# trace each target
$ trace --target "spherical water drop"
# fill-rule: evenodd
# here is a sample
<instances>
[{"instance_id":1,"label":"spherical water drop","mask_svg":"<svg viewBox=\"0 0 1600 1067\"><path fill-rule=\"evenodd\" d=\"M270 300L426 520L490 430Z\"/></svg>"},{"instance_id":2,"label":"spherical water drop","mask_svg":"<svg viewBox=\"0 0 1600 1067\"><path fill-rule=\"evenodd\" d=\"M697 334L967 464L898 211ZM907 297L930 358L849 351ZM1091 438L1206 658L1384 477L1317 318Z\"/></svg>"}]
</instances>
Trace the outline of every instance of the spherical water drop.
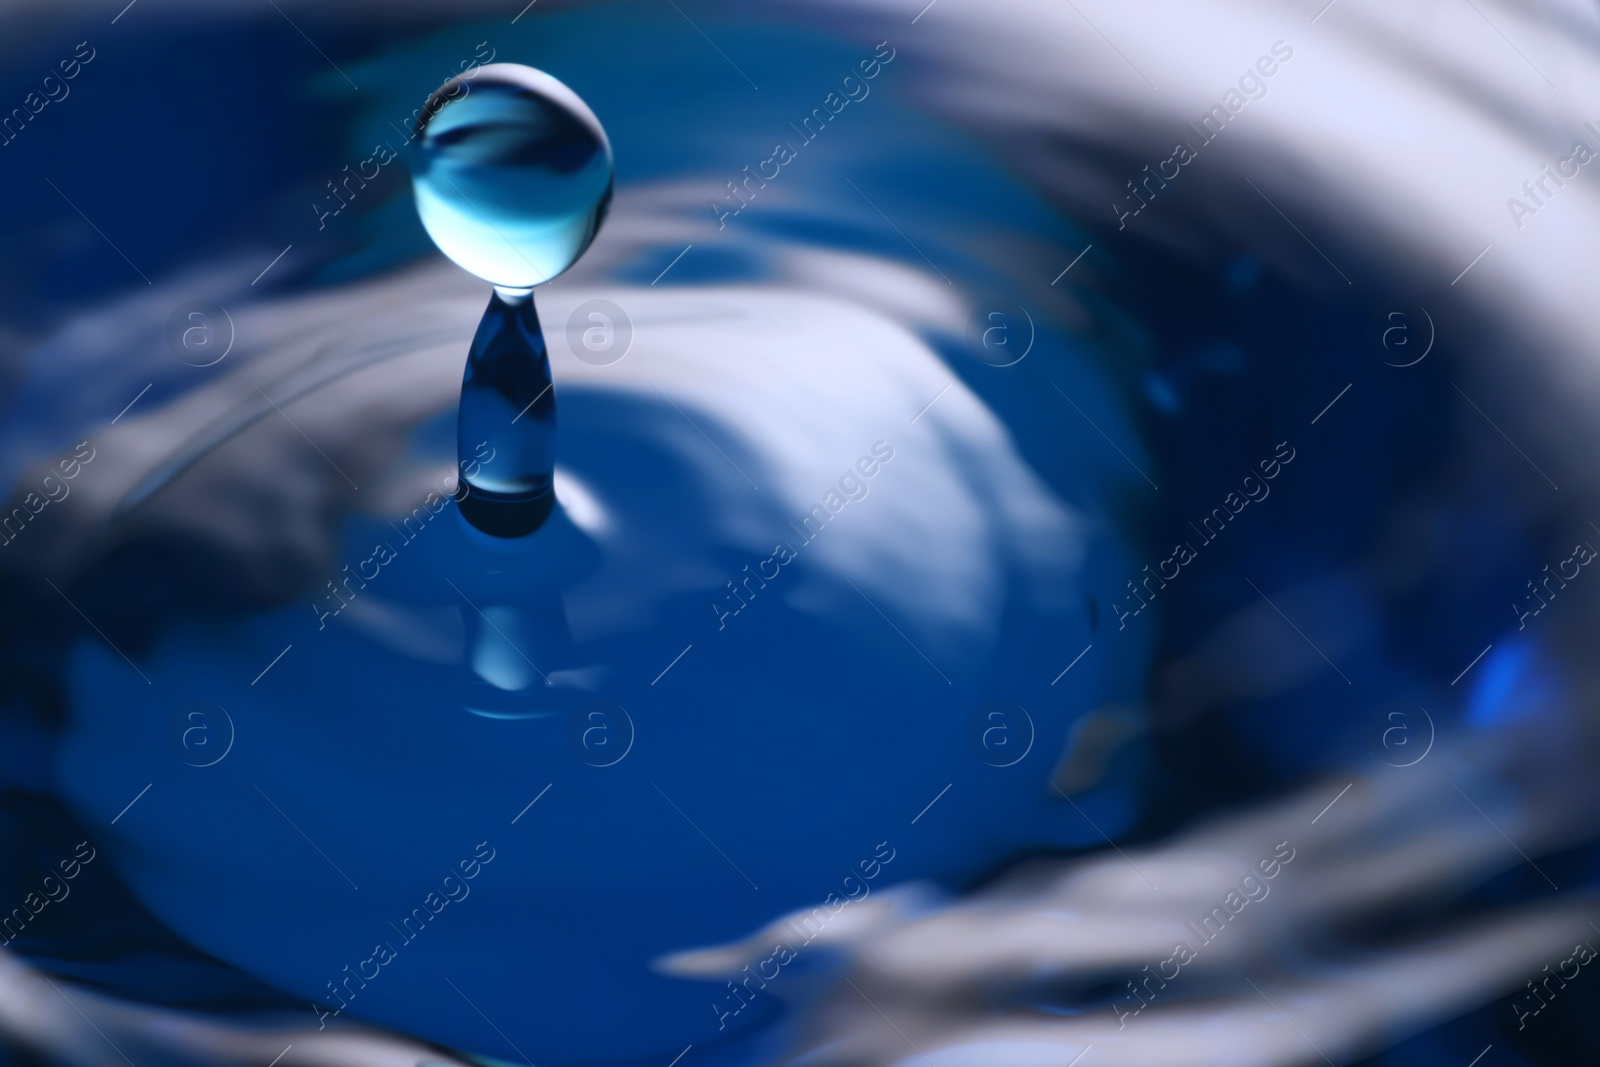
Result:
<instances>
[{"instance_id":1,"label":"spherical water drop","mask_svg":"<svg viewBox=\"0 0 1600 1067\"><path fill-rule=\"evenodd\" d=\"M413 185L419 215L433 242L459 266L504 290L529 290L568 269L589 246L605 216L612 194L614 163L609 142L596 116L577 94L551 75L519 64L498 63L472 69L446 82L428 101L419 120L412 164Z\"/></svg>"}]
</instances>

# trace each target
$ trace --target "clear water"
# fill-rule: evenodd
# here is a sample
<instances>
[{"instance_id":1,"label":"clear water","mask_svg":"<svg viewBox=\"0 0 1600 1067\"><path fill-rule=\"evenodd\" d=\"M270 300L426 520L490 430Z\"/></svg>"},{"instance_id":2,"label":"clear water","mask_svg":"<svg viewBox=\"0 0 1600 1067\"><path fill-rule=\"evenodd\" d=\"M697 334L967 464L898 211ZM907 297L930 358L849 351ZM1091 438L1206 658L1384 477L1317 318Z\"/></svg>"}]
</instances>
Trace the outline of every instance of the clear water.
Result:
<instances>
[{"instance_id":1,"label":"clear water","mask_svg":"<svg viewBox=\"0 0 1600 1067\"><path fill-rule=\"evenodd\" d=\"M611 147L595 115L570 89L548 74L515 64L491 64L450 80L430 98L419 121L413 157L413 187L422 223L441 250L463 268L504 289L526 289L547 282L568 269L591 243L610 205L614 171Z\"/></svg>"},{"instance_id":2,"label":"clear water","mask_svg":"<svg viewBox=\"0 0 1600 1067\"><path fill-rule=\"evenodd\" d=\"M241 318L239 349L208 369L173 360L158 329L194 283L145 257L176 231L159 211L146 230L65 188L156 279L160 313L69 276L86 325L30 343L26 379L0 430L24 454L90 437L102 448L72 492L4 550L19 606L4 619L19 711L6 733L18 904L86 838L99 854L7 953L53 979L34 1001L68 1063L123 1051L133 1063L226 1062L339 1063L319 1011L406 1062L462 1062L437 1045L511 1062L715 1065L841 1059L862 1063L1191 1067L1214 1062L1347 1064L1383 1046L1386 1065L1454 1066L1588 1061L1524 1056L1509 997L1589 934L1576 914L1508 926L1552 892L1474 804L1564 889L1594 883L1593 850L1552 861L1551 808L1592 811L1567 702L1528 703L1562 679L1551 658L1570 592L1521 633L1503 595L1571 551L1536 527L1520 460L1450 386L1455 379L1543 464L1547 458L1468 381L1461 329L1413 369L1364 349L1361 328L1392 282L1325 246L1357 284L1315 285L1316 253L1273 246L1268 225L1181 254L1079 231L982 143L906 104L913 56L898 59L812 143L787 130L872 49L685 10L762 85L749 88L691 25L539 8L361 66L332 51L369 96L395 66L421 79L348 132L361 151L482 36L570 76L607 116L639 182L580 267L540 299L558 327L597 293L626 307L639 336L616 367L589 369L559 328L548 339L564 391L561 468L598 502L580 531L563 525L575 499L528 539L481 538L433 492L457 462L458 363L482 311L482 289L433 256L402 187L366 231L346 216L336 243L303 243L255 289L247 282L292 237L261 226L262 254L216 300ZM723 629L710 610L881 433L896 458ZM882 840L895 852L870 888L742 1008L726 982L772 970L777 917L859 889ZM1175 981L1144 980L1279 840L1298 856ZM999 367L963 331L994 292L1033 310L1038 342L1021 362ZM1064 502L1095 520L1079 588L1052 586L1073 539L1009 533ZM1297 458L1219 537L1189 533L1286 441ZM396 928L481 841L496 857L424 932ZM800 152L721 228L728 179L761 167L779 136ZM1266 166L1252 178L1320 242L1329 226ZM1462 761L1460 745L1501 753L1519 721L1524 780ZM167 153L216 178L233 153L193 153L190 109ZM1136 223L1229 217L1198 198L1155 203ZM1182 537L1202 552L1169 587L1143 584ZM230 69L211 79L230 124L257 117ZM1054 69L981 52L966 34L948 49L1000 73ZM171 185L166 167L130 165L120 179L147 200ZM239 1015L240 1029L172 1026L172 1006ZM1577 983L1527 1028L1543 1041L1587 992ZM129 161L151 158L165 127L127 123ZM100 559L84 528L120 546L101 563L64 573L52 551ZM163 99L201 108L190 54ZM995 745L993 701L1027 710L1006 720L1023 758ZM365 987L356 980L381 940L399 952ZM1122 81L1108 76L1095 96L1050 109L1075 120ZM29 129L29 139L64 131L76 100ZM128 485L122 527L91 509ZM1019 466L1046 485L1009 510ZM247 194L239 183L194 181L183 195ZM1198 163L1216 172L1249 143L1235 139ZM1042 851L1033 879L988 877ZM485 420L518 412L516 390L485 404ZM1463 930L1483 936L1449 957L1430 950ZM767 929L738 952L681 955ZM1242 816L1190 834L1191 819L1232 808ZM1126 160L1074 157L1120 182ZM926 38L951 14L941 3L913 28ZM60 538L41 524L91 506ZM1363 170L1348 209L1373 199ZM866 962L830 988L831 966ZM216 254L210 233L182 261ZM281 276L305 253L317 272Z\"/></svg>"},{"instance_id":3,"label":"clear water","mask_svg":"<svg viewBox=\"0 0 1600 1067\"><path fill-rule=\"evenodd\" d=\"M509 304L497 290L492 296L472 342L463 380L457 427L460 488L457 498L463 516L481 531L504 537L524 536L539 527L552 509L556 422L555 396L546 347L531 294Z\"/></svg>"},{"instance_id":4,"label":"clear water","mask_svg":"<svg viewBox=\"0 0 1600 1067\"><path fill-rule=\"evenodd\" d=\"M459 265L498 287L474 337L464 377L458 423L461 514L482 531L505 537L524 536L542 524L553 506L555 399L545 345L530 290L568 269L593 241L611 200L613 180L612 153L599 121L575 93L547 73L516 64L494 64L454 77L429 98L419 122L412 176L418 212L433 242Z\"/></svg>"}]
</instances>

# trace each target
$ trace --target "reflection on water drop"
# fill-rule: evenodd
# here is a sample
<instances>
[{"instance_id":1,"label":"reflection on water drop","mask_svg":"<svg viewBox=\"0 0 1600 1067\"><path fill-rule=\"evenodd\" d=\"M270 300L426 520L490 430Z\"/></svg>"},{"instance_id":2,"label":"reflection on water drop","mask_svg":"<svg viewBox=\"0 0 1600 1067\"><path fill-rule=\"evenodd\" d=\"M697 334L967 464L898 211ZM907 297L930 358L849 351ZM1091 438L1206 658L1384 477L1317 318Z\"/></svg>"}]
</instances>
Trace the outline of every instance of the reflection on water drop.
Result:
<instances>
[{"instance_id":1,"label":"reflection on water drop","mask_svg":"<svg viewBox=\"0 0 1600 1067\"><path fill-rule=\"evenodd\" d=\"M545 343L531 296L510 304L494 292L473 339L466 367L459 406L457 440L464 493L457 495L462 514L478 529L502 537L524 536L540 526L554 506L553 477L556 420L555 401Z\"/></svg>"},{"instance_id":2,"label":"reflection on water drop","mask_svg":"<svg viewBox=\"0 0 1600 1067\"><path fill-rule=\"evenodd\" d=\"M430 98L418 126L412 170L417 207L424 226L438 247L462 268L500 287L522 291L547 281L569 268L589 246L605 215L612 196L613 158L607 137L592 111L573 91L549 74L516 64L491 64L451 79Z\"/></svg>"},{"instance_id":3,"label":"reflection on water drop","mask_svg":"<svg viewBox=\"0 0 1600 1067\"><path fill-rule=\"evenodd\" d=\"M462 514L479 530L501 537L523 537L539 527L552 510L555 407L546 349L531 295L532 288L567 270L588 247L604 217L612 196L613 162L610 145L596 117L575 93L549 74L516 64L490 64L451 79L429 99L418 126L412 175L418 212L433 241L460 266L497 287L474 338L464 378L458 421L458 454L467 491L460 501Z\"/></svg>"}]
</instances>

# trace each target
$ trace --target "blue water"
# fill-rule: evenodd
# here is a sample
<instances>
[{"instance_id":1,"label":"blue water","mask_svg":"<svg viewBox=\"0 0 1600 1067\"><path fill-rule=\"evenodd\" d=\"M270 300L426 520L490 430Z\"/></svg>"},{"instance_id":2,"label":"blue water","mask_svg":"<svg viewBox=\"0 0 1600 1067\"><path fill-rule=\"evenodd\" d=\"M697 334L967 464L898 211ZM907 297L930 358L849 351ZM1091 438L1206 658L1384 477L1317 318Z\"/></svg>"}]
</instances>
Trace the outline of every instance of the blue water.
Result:
<instances>
[{"instance_id":1,"label":"blue water","mask_svg":"<svg viewBox=\"0 0 1600 1067\"><path fill-rule=\"evenodd\" d=\"M474 337L465 372L458 418L458 461L465 490L457 497L463 516L477 528L499 536L524 536L540 526L554 504L555 401L544 340L530 290L567 270L593 241L612 198L614 168L610 147L595 115L570 89L541 70L501 63L472 68L448 82L424 102L411 163L418 214L432 239L453 261L497 287Z\"/></svg>"},{"instance_id":2,"label":"blue water","mask_svg":"<svg viewBox=\"0 0 1600 1067\"><path fill-rule=\"evenodd\" d=\"M462 488L455 496L463 516L477 528L497 536L523 536L538 528L553 507L553 478L556 447L556 401L545 342L531 293L509 305L498 291L493 294L472 341L463 380L457 422L458 460Z\"/></svg>"},{"instance_id":3,"label":"blue water","mask_svg":"<svg viewBox=\"0 0 1600 1067\"><path fill-rule=\"evenodd\" d=\"M256 260L222 301L232 307L376 279L434 257L428 238L486 282L521 289L566 270L593 238L610 190L610 145L558 115L544 131L571 152L570 184L529 169L509 204L481 165L520 160L519 128L544 105L478 89L444 108L418 200L392 170L319 230L306 195L391 132L477 44L560 73L603 113L621 164L619 196L692 182L681 218L713 232L658 236L607 246L603 278L670 293L653 322L696 315L713 285L797 289L804 251L890 264L929 283L1032 307L1039 333L1029 357L1006 369L974 352L970 333L916 310L890 314L998 419L998 434L1049 493L1093 519L1077 586L1043 609L1028 600L1038 575L994 544L1000 621L948 655L927 644L948 685L894 631L961 573L937 524L870 559L897 595L833 613L783 602L781 581L822 582L831 568L805 554L721 630L705 602L772 553L769 534L798 516L768 501L778 465L692 402L688 420L649 392L556 382L563 404L562 468L613 502L612 522L674 552L633 557L612 588L668 590L593 636L577 631L564 606L614 545L559 511L530 539L496 542L467 527L446 494L400 517L355 497L271 527L271 507L241 523L266 549L173 525L136 535L65 588L151 682L146 684L45 587L12 580L21 609L6 620L14 826L40 856L90 835L103 853L78 885L80 913L53 906L15 950L41 965L136 1001L262 1012L315 1026L312 1005L505 1061L668 1060L692 1041L696 1063L747 1059L784 1010L770 995L733 1014L723 983L668 977L652 968L663 953L733 939L857 881L881 840L896 850L874 887L925 878L956 893L1018 858L1154 840L1202 813L1267 795L1375 750L1389 701L1425 702L1447 727L1501 723L1538 664L1507 642L1455 689L1447 684L1473 653L1512 628L1503 599L1544 559L1481 473L1430 515L1439 565L1416 586L1375 589L1326 575L1387 544L1386 508L1438 474L1454 436L1445 352L1402 378L1360 348L1359 312L1308 292L1238 248L1179 263L1142 246L1095 253L1055 289L1046 283L1096 235L1054 208L973 135L931 119L909 100L899 56L811 142L788 128L877 51L809 28L693 14L762 84L755 91L671 8L626 5L448 27L373 45L367 28L307 25L362 89L358 96L281 24L258 67L248 58L276 13L191 49L215 91L192 94L182 46L124 19L131 43L85 71L183 103L170 120L109 92L76 96L10 149L86 172L104 156L186 160L182 197L162 166L128 167L117 182L69 191L161 283L218 248L218 218L271 256L293 239L296 251L252 291ZM472 351L459 407L405 425L397 469L461 468L474 492L548 500L554 393L533 307L493 298L475 338L468 321L449 358ZM0 431L13 464L94 434L148 381L154 409L206 383L155 343L117 351L70 338L33 349ZM1312 669L1278 689L1218 694L1209 676L1172 668L1255 596L1303 586L1285 609L1321 640L1353 684L1295 645ZM20 322L97 307L146 288L110 252L87 241L11 273L37 296ZM1190 718L1109 749L1069 808L1047 791L1056 762L1091 712L1150 703ZM1217 537L1188 531L1288 441L1295 452L1270 491ZM227 709L239 739L227 759L202 769L181 740L196 701ZM1033 715L1033 746L1014 767L983 746L997 700ZM865 356L810 399L820 414L891 386ZM1188 539L1201 556L1145 608L1127 588ZM865 421L840 420L838 433L804 440L844 472L872 445ZM890 480L917 457L902 449L838 521L909 503ZM775 138L799 150L735 215L726 183L772 157ZM15 202L60 229L80 222L46 187ZM191 150L207 125L265 131L224 153ZM981 497L989 460L952 446L949 463ZM376 957L375 941L399 952L365 988L332 985ZM562 216L505 240L531 200L563 204ZM449 900L419 933L394 929L432 894ZM852 320L816 340L817 361L856 340ZM840 283L886 307L884 294L867 271ZM1440 1062L1466 1063L1478 1050L1433 1038ZM283 97L316 104L317 125L285 117ZM331 360L359 347L360 323L329 342ZM382 626L346 626L377 600L388 601ZM1352 379L1354 391L1313 428L1307 420ZM241 419L201 441L222 456ZM762 488L747 491L707 439ZM705 312L703 334L742 352ZM678 435L703 451L704 468L685 462ZM767 404L757 373L733 383ZM784 976L832 963L817 951ZM899 433L940 378L886 432Z\"/></svg>"},{"instance_id":4,"label":"blue water","mask_svg":"<svg viewBox=\"0 0 1600 1067\"><path fill-rule=\"evenodd\" d=\"M418 213L427 231L442 251L465 269L503 288L525 289L547 282L568 269L592 242L611 202L614 169L610 145L594 113L565 85L544 72L516 64L496 63L454 77L423 103L411 164Z\"/></svg>"}]
</instances>

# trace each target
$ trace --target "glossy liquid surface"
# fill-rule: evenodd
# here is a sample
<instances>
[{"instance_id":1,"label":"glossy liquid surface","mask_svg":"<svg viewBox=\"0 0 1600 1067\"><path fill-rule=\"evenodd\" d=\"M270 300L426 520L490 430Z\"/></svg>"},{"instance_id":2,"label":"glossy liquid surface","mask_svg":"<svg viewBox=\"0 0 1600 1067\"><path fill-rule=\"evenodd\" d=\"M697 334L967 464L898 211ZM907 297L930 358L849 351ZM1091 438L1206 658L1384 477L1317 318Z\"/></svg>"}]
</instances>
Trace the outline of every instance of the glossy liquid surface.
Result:
<instances>
[{"instance_id":1,"label":"glossy liquid surface","mask_svg":"<svg viewBox=\"0 0 1600 1067\"><path fill-rule=\"evenodd\" d=\"M610 145L597 119L579 97L551 75L516 64L492 64L451 79L429 99L420 122L411 166L417 209L427 231L441 250L464 269L498 286L525 290L550 280L573 264L593 240L610 204L614 169Z\"/></svg>"},{"instance_id":2,"label":"glossy liquid surface","mask_svg":"<svg viewBox=\"0 0 1600 1067\"><path fill-rule=\"evenodd\" d=\"M531 295L516 303L508 303L498 291L493 294L474 337L464 374L458 420L458 445L462 490L457 494L462 513L477 529L501 537L521 537L537 529L553 508L552 481L556 425L555 398L545 343Z\"/></svg>"}]
</instances>

